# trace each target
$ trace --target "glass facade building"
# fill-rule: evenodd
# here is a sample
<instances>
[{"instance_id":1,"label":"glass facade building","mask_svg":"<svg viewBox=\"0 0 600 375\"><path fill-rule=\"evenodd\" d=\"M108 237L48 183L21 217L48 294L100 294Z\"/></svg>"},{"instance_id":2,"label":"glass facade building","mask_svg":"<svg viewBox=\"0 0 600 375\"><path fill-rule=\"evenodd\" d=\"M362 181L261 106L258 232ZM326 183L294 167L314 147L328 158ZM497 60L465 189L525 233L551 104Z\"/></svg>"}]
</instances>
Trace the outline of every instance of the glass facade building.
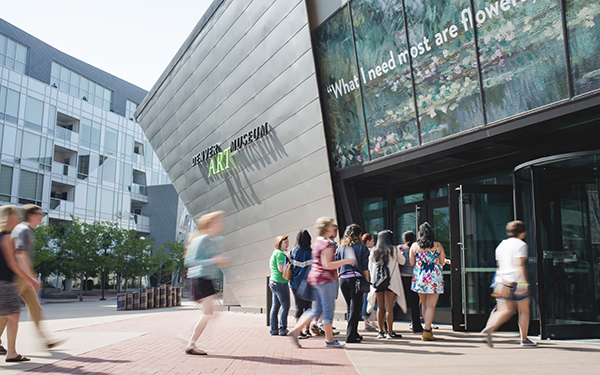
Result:
<instances>
[{"instance_id":1,"label":"glass facade building","mask_svg":"<svg viewBox=\"0 0 600 375\"><path fill-rule=\"evenodd\" d=\"M15 204L36 203L48 214L50 223L71 219L71 215L89 222L99 220L119 223L123 228L134 229L144 235L152 235L152 224L171 226L172 238L157 239L158 244L166 240L175 240L179 232L178 219L172 218L169 224L156 211L153 218L149 192L154 186L171 185L170 180L142 130L132 116L137 105L146 95L145 91L58 51L0 19L0 202ZM177 210L180 203L174 190L165 194Z\"/></svg>"}]
</instances>

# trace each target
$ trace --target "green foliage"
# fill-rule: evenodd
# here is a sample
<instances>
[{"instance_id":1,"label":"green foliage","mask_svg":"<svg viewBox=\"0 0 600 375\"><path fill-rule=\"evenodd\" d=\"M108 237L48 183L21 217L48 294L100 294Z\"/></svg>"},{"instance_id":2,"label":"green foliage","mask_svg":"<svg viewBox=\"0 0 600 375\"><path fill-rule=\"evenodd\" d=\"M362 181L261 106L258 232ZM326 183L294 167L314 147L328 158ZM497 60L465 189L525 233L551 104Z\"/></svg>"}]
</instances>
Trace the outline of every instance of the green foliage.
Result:
<instances>
[{"instance_id":1,"label":"green foliage","mask_svg":"<svg viewBox=\"0 0 600 375\"><path fill-rule=\"evenodd\" d=\"M42 278L45 278L55 273L61 274L63 269L58 257L57 257L54 238L55 238L55 229L51 226L40 226L33 231L34 243L34 249L33 266L36 272L41 274Z\"/></svg>"},{"instance_id":2,"label":"green foliage","mask_svg":"<svg viewBox=\"0 0 600 375\"><path fill-rule=\"evenodd\" d=\"M154 243L154 239L137 238L137 232L134 230L122 230L116 238L113 255L114 255L112 263L113 269L118 275L122 277L125 283L125 288L127 288L127 282L140 276L140 283L143 276L147 274L151 267L151 256Z\"/></svg>"}]
</instances>

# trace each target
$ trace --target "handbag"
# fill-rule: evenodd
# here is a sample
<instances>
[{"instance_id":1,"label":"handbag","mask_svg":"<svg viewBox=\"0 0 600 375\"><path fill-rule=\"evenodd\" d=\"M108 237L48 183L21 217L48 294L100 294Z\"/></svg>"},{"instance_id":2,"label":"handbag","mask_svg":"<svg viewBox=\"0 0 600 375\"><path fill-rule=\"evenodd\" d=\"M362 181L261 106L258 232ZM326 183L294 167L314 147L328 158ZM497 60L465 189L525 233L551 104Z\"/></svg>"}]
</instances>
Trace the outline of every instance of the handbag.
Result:
<instances>
[{"instance_id":1,"label":"handbag","mask_svg":"<svg viewBox=\"0 0 600 375\"><path fill-rule=\"evenodd\" d=\"M290 281L293 279L293 275L292 262L290 258L286 255L288 262L285 266L282 276L285 280Z\"/></svg>"},{"instance_id":2,"label":"handbag","mask_svg":"<svg viewBox=\"0 0 600 375\"><path fill-rule=\"evenodd\" d=\"M349 270L345 271L340 275L342 275L349 272L355 272L355 271L361 275L360 277L356 277L355 280L355 292L361 294L370 292L371 283L367 281L365 277L362 272L361 272L353 266L355 270Z\"/></svg>"},{"instance_id":3,"label":"handbag","mask_svg":"<svg viewBox=\"0 0 600 375\"><path fill-rule=\"evenodd\" d=\"M297 296L302 299L309 302L314 300L314 295L313 286L308 283L307 279L303 279L300 283L297 290L296 291L296 296Z\"/></svg>"},{"instance_id":4,"label":"handbag","mask_svg":"<svg viewBox=\"0 0 600 375\"><path fill-rule=\"evenodd\" d=\"M502 299L508 299L511 295L516 283L513 282L509 283L505 283L501 281L495 283L493 287L493 291L491 295L492 297Z\"/></svg>"}]
</instances>

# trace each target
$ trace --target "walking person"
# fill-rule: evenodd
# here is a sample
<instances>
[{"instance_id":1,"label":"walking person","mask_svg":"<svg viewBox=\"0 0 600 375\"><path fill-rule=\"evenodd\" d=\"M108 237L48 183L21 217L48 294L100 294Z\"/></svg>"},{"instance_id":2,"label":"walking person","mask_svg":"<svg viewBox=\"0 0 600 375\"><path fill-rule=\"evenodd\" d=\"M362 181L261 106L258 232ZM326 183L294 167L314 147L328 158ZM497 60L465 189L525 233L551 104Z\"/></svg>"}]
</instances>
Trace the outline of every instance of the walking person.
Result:
<instances>
[{"instance_id":1,"label":"walking person","mask_svg":"<svg viewBox=\"0 0 600 375\"><path fill-rule=\"evenodd\" d=\"M192 239L189 245L185 258L185 266L188 267L188 276L192 282L192 294L195 301L202 305L202 315L196 324L185 350L186 353L192 355L207 355L206 351L196 347L196 343L205 329L208 322L212 317L216 292L214 288L213 280L218 274L219 270L217 266L225 266L227 263L227 257L218 253L221 253L219 233L225 228L225 215L224 211L217 211L202 216L196 221L196 225L199 231L199 235Z\"/></svg>"},{"instance_id":2,"label":"walking person","mask_svg":"<svg viewBox=\"0 0 600 375\"><path fill-rule=\"evenodd\" d=\"M275 241L274 246L274 250L270 258L270 267L271 273L269 286L272 292L272 305L270 313L270 335L286 336L288 334L287 325L288 315L290 307L290 294L288 282L283 276L284 265L286 260L286 255L289 245L289 241L288 236L278 236ZM279 322L277 316L280 309Z\"/></svg>"},{"instance_id":3,"label":"walking person","mask_svg":"<svg viewBox=\"0 0 600 375\"><path fill-rule=\"evenodd\" d=\"M34 291L38 289L39 285L37 278L33 277L24 269L18 264L15 252L14 243L10 237L10 233L19 221L19 217L17 213L16 207L8 205L0 206L0 315L6 323L7 335L6 349L0 345L1 354L6 354L5 362L17 362L30 361L30 359L20 354L16 350L16 340L20 315L21 302L18 293L18 286L14 281L16 276L20 277Z\"/></svg>"},{"instance_id":4,"label":"walking person","mask_svg":"<svg viewBox=\"0 0 600 375\"><path fill-rule=\"evenodd\" d=\"M443 266L446 262L444 248L439 242L435 241L433 229L429 223L425 222L419 228L417 241L411 245L410 252L410 264L414 267L411 286L411 290L418 293L421 303L424 322L424 326L422 336L422 341L435 341L436 339L432 333L432 324L439 295L443 293L444 289L444 283L442 271Z\"/></svg>"},{"instance_id":5,"label":"walking person","mask_svg":"<svg viewBox=\"0 0 600 375\"><path fill-rule=\"evenodd\" d=\"M297 293L298 288L302 282L306 279L310 270L312 262L311 251L312 253L311 245L312 239L309 232L305 229L301 229L297 235L296 240L296 247L290 253L286 261L286 267L289 260L292 264L292 278L289 282L290 287L294 296L295 304L295 318L297 323L303 313L311 308L312 302L302 299ZM297 337L299 339L307 339L312 336L309 331L310 321L308 321L305 326L301 328L300 332Z\"/></svg>"},{"instance_id":6,"label":"walking person","mask_svg":"<svg viewBox=\"0 0 600 375\"><path fill-rule=\"evenodd\" d=\"M377 332L379 331L375 323L371 319L372 314L377 311L377 303L369 314L367 311L368 305L368 297L369 293L367 292L362 295L363 297L362 316L365 326L364 330L370 332ZM362 237L362 241L369 250L369 257L372 252L372 248L374 247L375 243L373 235L369 233L365 233Z\"/></svg>"},{"instance_id":7,"label":"walking person","mask_svg":"<svg viewBox=\"0 0 600 375\"><path fill-rule=\"evenodd\" d=\"M33 278L37 280L37 275L33 268L33 253L34 243L32 231L41 224L44 214L39 206L31 204L26 204L21 208L24 213L25 221L20 223L14 227L10 236L14 243L16 260L19 265L27 274L29 278ZM18 289L18 294L24 302L37 329L38 333L44 341L44 345L49 349L53 348L62 343L62 340L49 340L47 334L42 328L42 310L36 289L32 288L27 279L18 276L14 279ZM7 324L7 318L0 318L0 336L1 336Z\"/></svg>"},{"instance_id":8,"label":"walking person","mask_svg":"<svg viewBox=\"0 0 600 375\"><path fill-rule=\"evenodd\" d=\"M326 339L325 346L331 348L339 348L345 346L333 337L332 324L335 305L335 296L337 292L336 272L337 268L356 263L355 259L334 260L335 254L333 243L329 238L334 234L334 218L323 217L316 220L315 226L319 234L313 246L312 253L312 265L307 278L307 282L312 286L315 300L315 308L307 311L303 314L290 334L297 346L301 347L297 337L303 327L312 319L322 314L323 327Z\"/></svg>"},{"instance_id":9,"label":"walking person","mask_svg":"<svg viewBox=\"0 0 600 375\"><path fill-rule=\"evenodd\" d=\"M339 274L340 288L346 302L347 308L347 320L346 343L358 343L362 341L362 337L358 332L358 324L362 315L363 295L356 287L357 280L363 277L369 282L369 271L368 269L370 252L363 242L361 237L363 233L361 227L356 224L352 224L346 227L346 228L339 247L336 252L336 259L340 260L345 259L351 259L356 260L356 265L348 265L342 266L339 270Z\"/></svg>"},{"instance_id":10,"label":"walking person","mask_svg":"<svg viewBox=\"0 0 600 375\"><path fill-rule=\"evenodd\" d=\"M495 256L498 267L494 284L506 289L508 295L496 295L497 309L489 318L485 328L482 332L485 336L485 342L493 348L492 334L514 315L515 305L519 314L518 322L520 334L520 346L534 346L538 345L527 337L528 333L530 310L530 292L526 264L528 256L528 245L523 241L526 235L526 227L522 221L512 221L507 224L506 229L508 239L502 241L496 249Z\"/></svg>"},{"instance_id":11,"label":"walking person","mask_svg":"<svg viewBox=\"0 0 600 375\"><path fill-rule=\"evenodd\" d=\"M379 231L377 243L373 249L372 253L369 260L369 267L373 282L373 286L369 296L369 306L373 306L376 298L379 309L377 313L377 319L379 328L378 339L389 339L400 338L403 336L395 333L393 329L394 315L393 307L397 297L398 304L401 308L403 312L406 312L406 301L402 284L399 266L405 263L406 259L393 243L393 233L389 230ZM381 271L387 269L387 280L379 284L382 275Z\"/></svg>"},{"instance_id":12,"label":"walking person","mask_svg":"<svg viewBox=\"0 0 600 375\"><path fill-rule=\"evenodd\" d=\"M419 296L417 293L411 290L411 285L413 273L413 268L409 261L400 267L400 271L402 280L403 288L405 293L407 304L411 311L411 328L413 333L422 333L423 329L420 317ZM405 231L402 236L404 244L397 246L407 260L410 258L410 249L416 238L414 232L410 231Z\"/></svg>"}]
</instances>

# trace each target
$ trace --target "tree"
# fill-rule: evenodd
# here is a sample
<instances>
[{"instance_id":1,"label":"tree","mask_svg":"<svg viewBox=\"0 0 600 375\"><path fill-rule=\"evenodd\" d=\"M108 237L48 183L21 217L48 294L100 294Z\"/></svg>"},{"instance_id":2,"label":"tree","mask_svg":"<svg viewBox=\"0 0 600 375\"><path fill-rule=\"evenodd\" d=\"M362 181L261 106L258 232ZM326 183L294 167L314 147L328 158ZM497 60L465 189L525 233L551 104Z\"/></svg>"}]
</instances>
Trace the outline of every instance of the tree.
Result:
<instances>
[{"instance_id":1,"label":"tree","mask_svg":"<svg viewBox=\"0 0 600 375\"><path fill-rule=\"evenodd\" d=\"M53 274L61 274L60 262L58 261L54 227L46 225L39 226L33 231L34 243L34 247L33 266L36 271L41 274L42 280L45 283L47 277Z\"/></svg>"},{"instance_id":2,"label":"tree","mask_svg":"<svg viewBox=\"0 0 600 375\"><path fill-rule=\"evenodd\" d=\"M79 299L82 300L82 293L85 289L85 281L88 277L97 275L99 265L99 251L102 247L102 243L106 225L100 222L95 222L91 224L83 222L78 218L72 217L71 221L61 223L58 230L57 243L60 247L59 254L66 268L65 272L67 276L72 278L79 277L81 286Z\"/></svg>"},{"instance_id":3,"label":"tree","mask_svg":"<svg viewBox=\"0 0 600 375\"><path fill-rule=\"evenodd\" d=\"M157 274L157 283L163 283L163 273L166 275L171 275L176 274L178 280L183 271L183 256L185 251L185 247L183 243L179 241L168 241L155 251L152 257L152 268Z\"/></svg>"},{"instance_id":4,"label":"tree","mask_svg":"<svg viewBox=\"0 0 600 375\"><path fill-rule=\"evenodd\" d=\"M141 278L148 273L151 265L151 251L154 246L154 239L137 238L137 232L134 230L124 230L116 244L114 250L114 255L113 266L118 275L124 279L126 291L128 280L133 279L139 276L141 286Z\"/></svg>"}]
</instances>

